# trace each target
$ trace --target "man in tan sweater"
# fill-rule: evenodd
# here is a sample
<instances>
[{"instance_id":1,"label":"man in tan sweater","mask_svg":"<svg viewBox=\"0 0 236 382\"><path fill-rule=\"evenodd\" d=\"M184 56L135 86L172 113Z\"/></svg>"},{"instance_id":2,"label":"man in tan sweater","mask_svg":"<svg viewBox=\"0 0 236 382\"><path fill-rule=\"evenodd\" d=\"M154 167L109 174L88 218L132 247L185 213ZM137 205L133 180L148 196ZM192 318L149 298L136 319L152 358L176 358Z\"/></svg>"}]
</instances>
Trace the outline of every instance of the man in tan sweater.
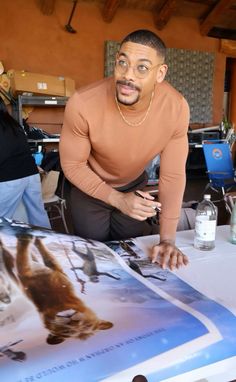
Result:
<instances>
[{"instance_id":1,"label":"man in tan sweater","mask_svg":"<svg viewBox=\"0 0 236 382\"><path fill-rule=\"evenodd\" d=\"M175 237L185 185L185 166L188 150L187 132L189 121L189 107L183 96L164 80L167 70L165 62L165 45L157 35L147 30L138 30L128 35L122 42L116 60L114 77L107 78L79 90L68 101L66 108L60 143L60 152L61 164L65 175L74 186L72 190L72 214L76 234L88 238L104 241L115 239L120 239L156 233L156 227L149 223L151 218L157 214L155 208L161 205L160 224L160 243L154 246L151 255L153 262L158 261L164 269L167 265L172 269L187 264L188 260L175 245ZM160 157L160 169L158 202L147 192L142 191L147 181L145 167L158 153Z\"/></svg>"}]
</instances>

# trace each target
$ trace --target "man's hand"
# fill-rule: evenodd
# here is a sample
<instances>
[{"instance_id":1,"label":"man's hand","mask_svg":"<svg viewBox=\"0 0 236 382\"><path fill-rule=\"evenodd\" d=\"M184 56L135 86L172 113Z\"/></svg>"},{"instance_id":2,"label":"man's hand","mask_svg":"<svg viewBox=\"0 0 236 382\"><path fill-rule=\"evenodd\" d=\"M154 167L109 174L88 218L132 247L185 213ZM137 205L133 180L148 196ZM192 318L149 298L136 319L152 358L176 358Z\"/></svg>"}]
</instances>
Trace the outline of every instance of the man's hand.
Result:
<instances>
[{"instance_id":1,"label":"man's hand","mask_svg":"<svg viewBox=\"0 0 236 382\"><path fill-rule=\"evenodd\" d=\"M133 218L138 220L143 221L151 217L156 216L156 208L160 209L161 204L159 202L155 201L153 196L152 196L147 192L137 191L138 195L133 192L123 193L114 190L109 197L109 203L118 209L123 213Z\"/></svg>"},{"instance_id":2,"label":"man's hand","mask_svg":"<svg viewBox=\"0 0 236 382\"><path fill-rule=\"evenodd\" d=\"M173 270L189 263L187 256L182 253L174 244L173 242L169 241L162 241L157 245L155 245L152 249L151 258L153 263L157 262L160 266L164 269L168 267L172 270Z\"/></svg>"}]
</instances>

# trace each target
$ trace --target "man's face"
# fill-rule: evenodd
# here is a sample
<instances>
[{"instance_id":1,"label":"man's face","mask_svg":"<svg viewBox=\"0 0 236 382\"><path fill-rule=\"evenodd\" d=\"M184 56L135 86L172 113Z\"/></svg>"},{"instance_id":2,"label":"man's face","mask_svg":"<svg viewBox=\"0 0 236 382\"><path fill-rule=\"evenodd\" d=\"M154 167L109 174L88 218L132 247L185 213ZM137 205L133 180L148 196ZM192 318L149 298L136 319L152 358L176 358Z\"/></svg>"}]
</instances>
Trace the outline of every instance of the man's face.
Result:
<instances>
[{"instance_id":1,"label":"man's face","mask_svg":"<svg viewBox=\"0 0 236 382\"><path fill-rule=\"evenodd\" d=\"M156 50L148 46L131 42L127 42L122 45L118 54L117 55L114 76L116 87L116 94L119 102L125 105L133 105L146 97L150 98L152 92L156 83L157 82L163 82L168 67L163 63L163 59L157 54Z\"/></svg>"}]
</instances>

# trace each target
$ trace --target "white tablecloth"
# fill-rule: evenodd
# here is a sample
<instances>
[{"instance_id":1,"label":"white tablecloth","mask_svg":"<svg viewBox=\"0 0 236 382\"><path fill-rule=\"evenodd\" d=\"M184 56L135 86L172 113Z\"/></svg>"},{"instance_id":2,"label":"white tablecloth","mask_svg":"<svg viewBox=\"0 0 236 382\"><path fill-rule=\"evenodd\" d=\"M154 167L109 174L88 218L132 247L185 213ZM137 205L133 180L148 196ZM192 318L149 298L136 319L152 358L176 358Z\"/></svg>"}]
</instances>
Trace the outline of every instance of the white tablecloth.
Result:
<instances>
[{"instance_id":1,"label":"white tablecloth","mask_svg":"<svg viewBox=\"0 0 236 382\"><path fill-rule=\"evenodd\" d=\"M209 298L219 303L231 311L236 316L236 245L229 243L229 226L218 226L216 234L216 245L214 249L210 251L201 251L194 248L193 243L194 231L183 231L177 233L176 245L180 248L183 253L187 255L190 261L189 265L178 270L174 271L178 277ZM236 357L231 358L189 373L184 376L167 379L171 381L187 382L191 381L228 382L236 378ZM137 244L147 253L151 250L152 245L157 243L157 236L148 236L136 239Z\"/></svg>"}]
</instances>

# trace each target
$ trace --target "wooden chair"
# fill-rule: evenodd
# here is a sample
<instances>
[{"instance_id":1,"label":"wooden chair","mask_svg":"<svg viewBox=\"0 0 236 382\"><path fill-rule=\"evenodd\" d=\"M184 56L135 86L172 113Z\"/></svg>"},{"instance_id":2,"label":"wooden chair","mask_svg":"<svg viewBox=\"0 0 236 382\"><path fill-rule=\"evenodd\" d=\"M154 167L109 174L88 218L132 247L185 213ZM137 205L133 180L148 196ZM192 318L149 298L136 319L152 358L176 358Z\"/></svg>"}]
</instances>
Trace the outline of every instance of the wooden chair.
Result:
<instances>
[{"instance_id":1,"label":"wooden chair","mask_svg":"<svg viewBox=\"0 0 236 382\"><path fill-rule=\"evenodd\" d=\"M44 205L49 217L49 221L53 221L57 219L61 219L66 233L70 233L66 222L65 214L66 204L66 200L64 199L63 194L59 196L55 194L57 188L60 171L50 171L47 173L42 173L42 194ZM65 177L61 182L65 181ZM64 188L62 184L62 191Z\"/></svg>"}]
</instances>

